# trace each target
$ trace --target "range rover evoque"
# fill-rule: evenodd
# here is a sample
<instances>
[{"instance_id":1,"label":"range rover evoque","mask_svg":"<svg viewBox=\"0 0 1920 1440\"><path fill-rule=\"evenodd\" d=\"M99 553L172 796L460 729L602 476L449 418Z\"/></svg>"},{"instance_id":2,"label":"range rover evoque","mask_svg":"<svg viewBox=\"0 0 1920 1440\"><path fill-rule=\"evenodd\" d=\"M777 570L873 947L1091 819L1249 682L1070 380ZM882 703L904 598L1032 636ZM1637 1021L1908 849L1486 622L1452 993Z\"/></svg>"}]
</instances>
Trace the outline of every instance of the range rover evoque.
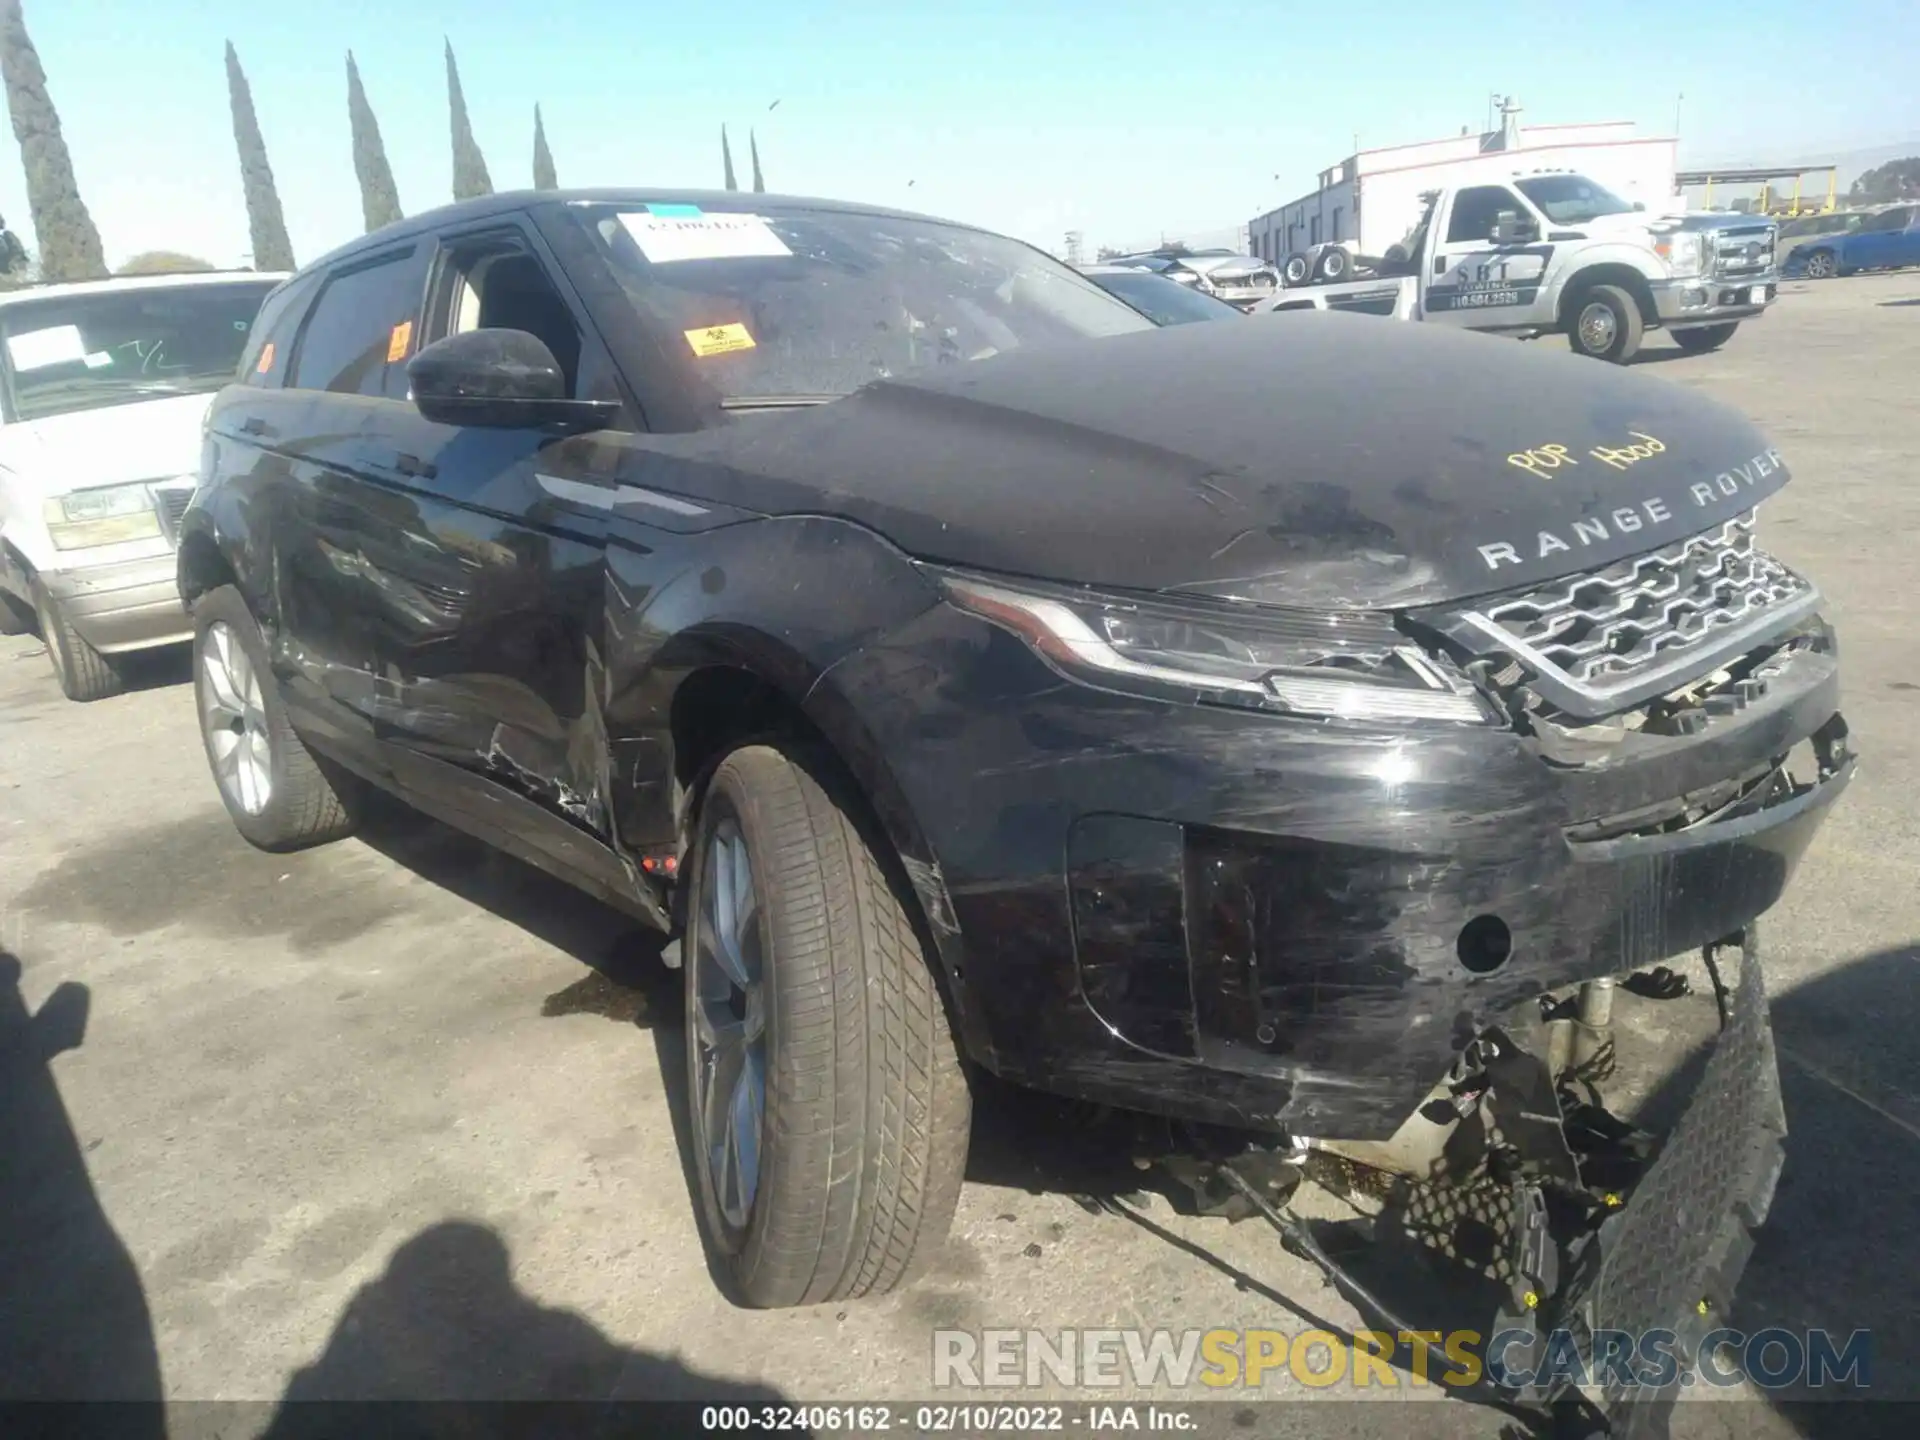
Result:
<instances>
[{"instance_id":1,"label":"range rover evoque","mask_svg":"<svg viewBox=\"0 0 1920 1440\"><path fill-rule=\"evenodd\" d=\"M1479 337L1312 314L1296 324L1157 327L1068 268L1011 239L889 210L759 195L599 191L495 196L405 220L314 263L267 299L238 378L210 412L200 487L183 523L178 582L195 618L197 707L219 795L248 841L286 850L346 835L370 783L681 936L701 1220L744 1300L778 1307L889 1291L944 1234L962 1178L970 1116L965 1062L1039 1090L1310 1145L1386 1154L1432 1095L1478 1096L1462 1079L1542 996L1730 939L1773 904L1850 772L1833 637L1814 586L1757 545L1754 512L1789 479L1782 455L1741 415L1673 385ZM1758 963L1747 957L1721 1047L1746 1046L1706 1128L1745 1157L1779 1130ZM1745 1162L1689 1221L1627 1199L1687 1252L1665 1266L1693 1306L1709 1240L1763 1214L1772 1171Z\"/></svg>"}]
</instances>

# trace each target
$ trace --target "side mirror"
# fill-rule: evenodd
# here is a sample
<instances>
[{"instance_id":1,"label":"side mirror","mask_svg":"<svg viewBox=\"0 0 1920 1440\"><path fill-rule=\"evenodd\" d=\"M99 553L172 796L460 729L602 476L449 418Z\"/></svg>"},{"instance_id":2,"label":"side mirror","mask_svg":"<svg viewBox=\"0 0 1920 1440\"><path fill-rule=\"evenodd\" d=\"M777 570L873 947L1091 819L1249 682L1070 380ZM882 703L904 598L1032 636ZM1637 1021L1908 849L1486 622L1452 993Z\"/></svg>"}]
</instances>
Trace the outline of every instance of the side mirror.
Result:
<instances>
[{"instance_id":1,"label":"side mirror","mask_svg":"<svg viewBox=\"0 0 1920 1440\"><path fill-rule=\"evenodd\" d=\"M1501 210L1497 215L1489 235L1490 242L1496 245L1512 245L1529 243L1537 238L1537 231L1532 219L1511 210Z\"/></svg>"},{"instance_id":2,"label":"side mirror","mask_svg":"<svg viewBox=\"0 0 1920 1440\"><path fill-rule=\"evenodd\" d=\"M563 435L604 428L616 418L620 407L611 402L568 399L565 375L546 343L528 332L508 329L481 329L448 336L423 348L408 364L407 371L416 409L431 422L464 427L545 429Z\"/></svg>"}]
</instances>

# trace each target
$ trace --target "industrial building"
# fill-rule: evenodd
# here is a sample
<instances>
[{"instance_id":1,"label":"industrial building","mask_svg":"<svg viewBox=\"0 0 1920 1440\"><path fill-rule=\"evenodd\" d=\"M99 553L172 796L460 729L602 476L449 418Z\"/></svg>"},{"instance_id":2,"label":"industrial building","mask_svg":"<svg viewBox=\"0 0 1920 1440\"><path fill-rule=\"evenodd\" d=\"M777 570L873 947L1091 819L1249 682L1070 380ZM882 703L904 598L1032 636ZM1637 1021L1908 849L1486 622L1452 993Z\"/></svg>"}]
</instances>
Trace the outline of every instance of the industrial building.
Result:
<instances>
[{"instance_id":1,"label":"industrial building","mask_svg":"<svg viewBox=\"0 0 1920 1440\"><path fill-rule=\"evenodd\" d=\"M1655 210L1670 203L1675 195L1677 140L1671 136L1640 137L1632 120L1520 127L1520 107L1510 99L1501 104L1499 128L1436 140L1359 151L1321 172L1316 190L1254 218L1247 224L1250 251L1274 264L1323 241L1346 241L1361 254L1377 255L1404 238L1419 218L1422 193L1444 186L1507 178L1516 172L1571 169Z\"/></svg>"}]
</instances>

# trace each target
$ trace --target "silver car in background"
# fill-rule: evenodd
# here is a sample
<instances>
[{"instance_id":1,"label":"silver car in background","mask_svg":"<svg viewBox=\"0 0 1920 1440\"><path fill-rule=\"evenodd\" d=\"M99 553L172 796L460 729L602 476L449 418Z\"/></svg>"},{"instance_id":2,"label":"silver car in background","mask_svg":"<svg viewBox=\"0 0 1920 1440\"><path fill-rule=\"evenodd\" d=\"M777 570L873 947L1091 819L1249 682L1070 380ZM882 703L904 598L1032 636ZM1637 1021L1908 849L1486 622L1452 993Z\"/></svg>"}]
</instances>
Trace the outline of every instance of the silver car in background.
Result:
<instances>
[{"instance_id":1,"label":"silver car in background","mask_svg":"<svg viewBox=\"0 0 1920 1440\"><path fill-rule=\"evenodd\" d=\"M1225 249L1186 250L1177 246L1162 250L1109 258L1104 264L1147 270L1248 312L1273 298L1280 286L1280 273L1271 265L1257 257Z\"/></svg>"}]
</instances>

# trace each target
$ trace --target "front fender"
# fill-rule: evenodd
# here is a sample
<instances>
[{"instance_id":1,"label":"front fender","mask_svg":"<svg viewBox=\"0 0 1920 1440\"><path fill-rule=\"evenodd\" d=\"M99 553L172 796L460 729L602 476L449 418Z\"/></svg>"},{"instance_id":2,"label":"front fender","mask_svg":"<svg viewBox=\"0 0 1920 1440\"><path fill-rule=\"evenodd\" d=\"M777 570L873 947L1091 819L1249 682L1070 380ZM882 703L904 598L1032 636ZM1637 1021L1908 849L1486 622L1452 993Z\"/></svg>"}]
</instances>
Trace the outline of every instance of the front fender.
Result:
<instances>
[{"instance_id":1,"label":"front fender","mask_svg":"<svg viewBox=\"0 0 1920 1440\"><path fill-rule=\"evenodd\" d=\"M1549 277L1545 298L1549 304L1548 313L1558 317L1562 300L1571 284L1587 272L1603 266L1626 268L1635 271L1649 287L1670 278L1667 268L1654 253L1644 247L1623 242L1602 242L1582 246L1572 260L1556 274Z\"/></svg>"}]
</instances>

